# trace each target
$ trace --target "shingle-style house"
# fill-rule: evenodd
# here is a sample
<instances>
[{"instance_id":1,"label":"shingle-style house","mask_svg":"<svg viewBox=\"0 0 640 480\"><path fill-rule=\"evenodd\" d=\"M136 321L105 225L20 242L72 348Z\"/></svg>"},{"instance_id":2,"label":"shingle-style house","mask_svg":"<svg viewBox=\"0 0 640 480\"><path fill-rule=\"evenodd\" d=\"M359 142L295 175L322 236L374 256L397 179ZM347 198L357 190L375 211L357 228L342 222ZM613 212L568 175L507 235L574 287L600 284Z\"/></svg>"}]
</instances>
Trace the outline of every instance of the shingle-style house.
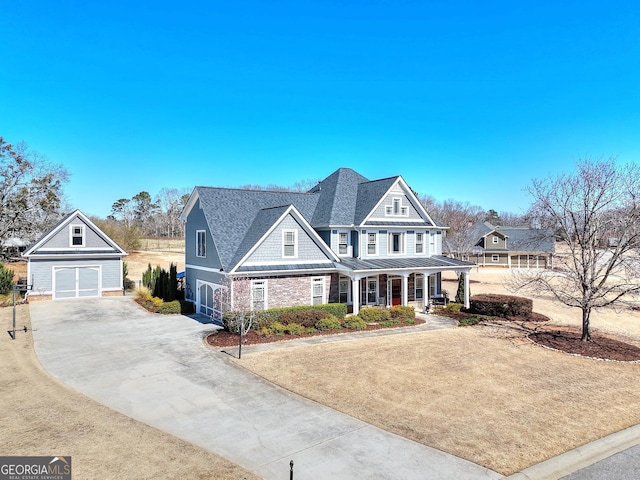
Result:
<instances>
[{"instance_id":1,"label":"shingle-style house","mask_svg":"<svg viewBox=\"0 0 640 480\"><path fill-rule=\"evenodd\" d=\"M468 272L474 264L442 256L443 227L433 221L401 176L371 181L351 169L340 168L306 193L263 191L207 187L195 187L181 215L186 224L185 296L194 302L199 313L216 316L221 313L215 292L239 279L250 279L250 306L255 309L337 302L348 304L355 314L363 306L412 305L422 311L432 296L441 295L441 275L443 271Z\"/></svg>"},{"instance_id":2,"label":"shingle-style house","mask_svg":"<svg viewBox=\"0 0 640 480\"><path fill-rule=\"evenodd\" d=\"M123 257L128 254L78 210L67 215L22 254L27 260L27 283L32 286L28 294L30 299L92 297L119 294L123 294Z\"/></svg>"},{"instance_id":3,"label":"shingle-style house","mask_svg":"<svg viewBox=\"0 0 640 480\"><path fill-rule=\"evenodd\" d=\"M552 268L555 249L555 238L552 230L515 226L495 226L488 222L479 222L470 227L469 236L476 242L470 252L459 253L445 239L443 248L446 255L457 258L476 262L478 266L487 267L520 268Z\"/></svg>"}]
</instances>

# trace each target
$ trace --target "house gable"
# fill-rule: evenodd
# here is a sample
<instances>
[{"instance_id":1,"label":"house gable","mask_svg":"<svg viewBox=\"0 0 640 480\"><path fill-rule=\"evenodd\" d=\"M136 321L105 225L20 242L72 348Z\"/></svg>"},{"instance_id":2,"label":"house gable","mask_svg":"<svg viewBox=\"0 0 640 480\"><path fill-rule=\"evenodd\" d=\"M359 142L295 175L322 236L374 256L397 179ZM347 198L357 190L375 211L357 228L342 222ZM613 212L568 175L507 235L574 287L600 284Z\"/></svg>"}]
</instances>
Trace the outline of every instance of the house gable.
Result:
<instances>
[{"instance_id":1,"label":"house gable","mask_svg":"<svg viewBox=\"0 0 640 480\"><path fill-rule=\"evenodd\" d=\"M111 256L118 256L127 255L124 251L81 212L77 210L65 217L38 241L24 252L23 256L27 258L40 255L62 255L67 254L75 256L97 254Z\"/></svg>"},{"instance_id":2,"label":"house gable","mask_svg":"<svg viewBox=\"0 0 640 480\"><path fill-rule=\"evenodd\" d=\"M386 224L390 225L397 224L409 224L422 225L426 227L435 227L435 224L401 176L370 183L370 185L362 185L359 197L361 201L358 211L361 217L356 219L357 224Z\"/></svg>"},{"instance_id":3,"label":"house gable","mask_svg":"<svg viewBox=\"0 0 640 480\"><path fill-rule=\"evenodd\" d=\"M316 268L324 264L328 268L332 268L333 262L339 260L336 256L293 205L261 210L256 216L247 236L238 251L234 263L234 267L231 273L251 267L258 271L260 267L279 266L297 266L302 269L306 265Z\"/></svg>"}]
</instances>

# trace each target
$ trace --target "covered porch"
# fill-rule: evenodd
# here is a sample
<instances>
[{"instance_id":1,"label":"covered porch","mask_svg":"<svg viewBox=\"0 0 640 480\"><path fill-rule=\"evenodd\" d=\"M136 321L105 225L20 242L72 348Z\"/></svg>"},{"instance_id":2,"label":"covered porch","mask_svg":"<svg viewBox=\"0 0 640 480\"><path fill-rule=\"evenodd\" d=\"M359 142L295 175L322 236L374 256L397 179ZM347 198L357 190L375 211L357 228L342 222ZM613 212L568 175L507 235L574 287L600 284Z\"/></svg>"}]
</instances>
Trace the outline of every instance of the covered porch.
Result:
<instances>
[{"instance_id":1,"label":"covered porch","mask_svg":"<svg viewBox=\"0 0 640 480\"><path fill-rule=\"evenodd\" d=\"M373 306L389 307L397 305L412 306L418 311L424 312L428 311L431 298L441 298L443 294L441 277L442 271L454 271L458 273L464 273L465 289L464 307L469 308L469 274L475 264L468 262L439 256L419 259L414 258L365 260L355 259L345 259L339 266L341 277L341 291L346 290L347 278L350 283L348 296L352 307L353 314L357 314L362 307Z\"/></svg>"}]
</instances>

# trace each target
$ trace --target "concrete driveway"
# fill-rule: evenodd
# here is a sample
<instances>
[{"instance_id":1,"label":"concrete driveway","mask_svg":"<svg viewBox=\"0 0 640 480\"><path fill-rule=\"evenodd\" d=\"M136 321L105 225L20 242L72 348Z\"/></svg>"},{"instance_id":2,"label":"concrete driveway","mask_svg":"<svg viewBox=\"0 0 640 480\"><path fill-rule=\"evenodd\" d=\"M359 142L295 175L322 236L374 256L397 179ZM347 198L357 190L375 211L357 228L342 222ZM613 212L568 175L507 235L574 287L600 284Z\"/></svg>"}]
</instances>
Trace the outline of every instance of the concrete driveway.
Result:
<instances>
[{"instance_id":1,"label":"concrete driveway","mask_svg":"<svg viewBox=\"0 0 640 480\"><path fill-rule=\"evenodd\" d=\"M64 383L115 410L219 454L269 480L288 478L290 460L294 461L295 480L328 479L462 479L503 478L499 474L467 461L387 432L366 423L280 389L231 363L228 355L211 350L204 345L203 338L213 328L184 316L165 316L150 314L139 307L128 297L104 297L106 298L32 302L30 309L36 353L44 368Z\"/></svg>"}]
</instances>

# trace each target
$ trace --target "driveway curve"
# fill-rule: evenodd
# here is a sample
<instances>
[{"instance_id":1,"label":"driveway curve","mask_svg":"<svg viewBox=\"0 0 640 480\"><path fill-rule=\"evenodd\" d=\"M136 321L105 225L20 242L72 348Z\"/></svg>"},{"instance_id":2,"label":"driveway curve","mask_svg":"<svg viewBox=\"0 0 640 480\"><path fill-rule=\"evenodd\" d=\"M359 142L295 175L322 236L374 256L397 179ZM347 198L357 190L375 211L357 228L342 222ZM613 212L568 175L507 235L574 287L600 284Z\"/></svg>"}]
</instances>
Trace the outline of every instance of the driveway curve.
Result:
<instances>
[{"instance_id":1,"label":"driveway curve","mask_svg":"<svg viewBox=\"0 0 640 480\"><path fill-rule=\"evenodd\" d=\"M30 310L36 354L45 369L65 384L117 411L219 454L267 479L280 480L289 476L289 462L293 459L295 479L462 479L503 478L500 474L462 459L403 438L279 388L230 363L229 356L206 347L202 339L213 329L185 316L166 316L147 313L128 297L103 297L105 298L32 302Z\"/></svg>"}]
</instances>

